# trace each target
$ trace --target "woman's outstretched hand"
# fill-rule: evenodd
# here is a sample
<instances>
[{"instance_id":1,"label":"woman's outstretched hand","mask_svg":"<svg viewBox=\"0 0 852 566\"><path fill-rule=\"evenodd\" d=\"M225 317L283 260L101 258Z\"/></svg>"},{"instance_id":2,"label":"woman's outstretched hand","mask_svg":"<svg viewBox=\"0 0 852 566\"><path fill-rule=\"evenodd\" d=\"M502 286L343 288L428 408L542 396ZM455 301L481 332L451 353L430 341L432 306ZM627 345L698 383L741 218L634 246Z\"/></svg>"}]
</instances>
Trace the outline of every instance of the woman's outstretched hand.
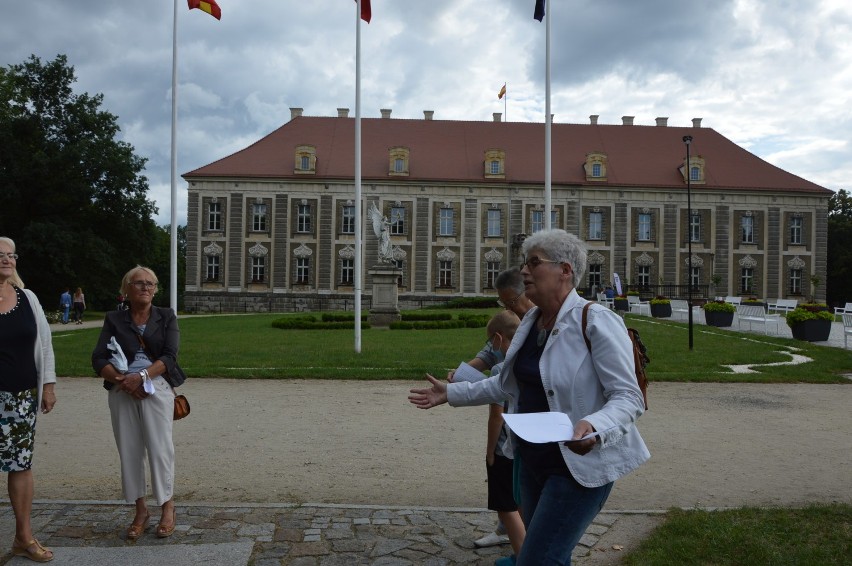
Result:
<instances>
[{"instance_id":1,"label":"woman's outstretched hand","mask_svg":"<svg viewBox=\"0 0 852 566\"><path fill-rule=\"evenodd\" d=\"M428 409L447 402L447 385L429 374L426 374L426 379L433 385L428 388L419 388L411 389L408 398L411 403L421 409Z\"/></svg>"}]
</instances>

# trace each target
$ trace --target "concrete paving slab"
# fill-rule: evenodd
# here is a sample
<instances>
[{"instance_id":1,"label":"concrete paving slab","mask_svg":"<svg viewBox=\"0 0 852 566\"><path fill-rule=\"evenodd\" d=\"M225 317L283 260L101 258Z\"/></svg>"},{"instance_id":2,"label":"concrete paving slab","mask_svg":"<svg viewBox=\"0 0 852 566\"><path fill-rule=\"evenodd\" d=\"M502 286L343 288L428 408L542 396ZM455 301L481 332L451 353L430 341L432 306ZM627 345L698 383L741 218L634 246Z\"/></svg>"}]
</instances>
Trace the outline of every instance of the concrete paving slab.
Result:
<instances>
[{"instance_id":1,"label":"concrete paving slab","mask_svg":"<svg viewBox=\"0 0 852 566\"><path fill-rule=\"evenodd\" d=\"M165 564L205 564L205 566L235 566L248 564L254 545L253 541L242 542L211 544L181 544L166 546L153 546L135 545L124 547L52 547L55 558L49 563L53 566L112 566L120 564L139 566L161 566ZM6 564L10 566L32 566L33 562L23 557L15 557Z\"/></svg>"}]
</instances>

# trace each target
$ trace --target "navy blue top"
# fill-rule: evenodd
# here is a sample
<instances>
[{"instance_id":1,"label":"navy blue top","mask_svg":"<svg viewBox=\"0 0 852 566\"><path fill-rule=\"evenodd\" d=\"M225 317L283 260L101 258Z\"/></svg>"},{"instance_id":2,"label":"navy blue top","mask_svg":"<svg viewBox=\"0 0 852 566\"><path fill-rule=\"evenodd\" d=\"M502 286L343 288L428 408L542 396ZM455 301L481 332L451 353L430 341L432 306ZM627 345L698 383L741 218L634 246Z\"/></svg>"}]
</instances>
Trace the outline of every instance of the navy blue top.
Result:
<instances>
[{"instance_id":1,"label":"navy blue top","mask_svg":"<svg viewBox=\"0 0 852 566\"><path fill-rule=\"evenodd\" d=\"M15 393L31 389L38 388L38 376L35 361L35 345L38 333L35 317L26 295L15 286L17 301L16 305L8 312L0 314L0 390Z\"/></svg>"},{"instance_id":2,"label":"navy blue top","mask_svg":"<svg viewBox=\"0 0 852 566\"><path fill-rule=\"evenodd\" d=\"M518 413L549 412L550 409L542 382L539 364L546 342L539 346L537 342L539 332L534 326L520 349L515 360L513 368L520 391L518 403ZM519 449L522 462L532 470L539 477L550 475L571 476L557 443L530 443L516 436L519 442Z\"/></svg>"}]
</instances>

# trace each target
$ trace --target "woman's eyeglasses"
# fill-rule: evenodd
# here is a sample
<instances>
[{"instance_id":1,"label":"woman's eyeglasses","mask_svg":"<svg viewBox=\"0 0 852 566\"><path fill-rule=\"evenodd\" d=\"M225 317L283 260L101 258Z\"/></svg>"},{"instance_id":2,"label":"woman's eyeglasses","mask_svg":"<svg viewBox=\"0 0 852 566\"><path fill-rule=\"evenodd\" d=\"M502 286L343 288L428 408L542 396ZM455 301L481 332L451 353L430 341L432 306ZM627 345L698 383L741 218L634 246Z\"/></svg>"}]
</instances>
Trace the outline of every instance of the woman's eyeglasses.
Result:
<instances>
[{"instance_id":1,"label":"woman's eyeglasses","mask_svg":"<svg viewBox=\"0 0 852 566\"><path fill-rule=\"evenodd\" d=\"M11 260L17 260L20 256L16 253L8 253L0 252L0 260L7 258Z\"/></svg>"},{"instance_id":2,"label":"woman's eyeglasses","mask_svg":"<svg viewBox=\"0 0 852 566\"><path fill-rule=\"evenodd\" d=\"M525 294L522 292L516 296L508 302L504 302L498 298L496 302L499 306L505 309L512 309L520 298Z\"/></svg>"},{"instance_id":3,"label":"woman's eyeglasses","mask_svg":"<svg viewBox=\"0 0 852 566\"><path fill-rule=\"evenodd\" d=\"M520 268L521 270L525 265L530 272L540 265L544 263L560 264L564 262L546 259L539 258L538 256L533 256L528 259L524 257Z\"/></svg>"},{"instance_id":4,"label":"woman's eyeglasses","mask_svg":"<svg viewBox=\"0 0 852 566\"><path fill-rule=\"evenodd\" d=\"M130 283L135 287L140 290L151 290L157 287L157 283L155 283L148 281L135 281Z\"/></svg>"}]
</instances>

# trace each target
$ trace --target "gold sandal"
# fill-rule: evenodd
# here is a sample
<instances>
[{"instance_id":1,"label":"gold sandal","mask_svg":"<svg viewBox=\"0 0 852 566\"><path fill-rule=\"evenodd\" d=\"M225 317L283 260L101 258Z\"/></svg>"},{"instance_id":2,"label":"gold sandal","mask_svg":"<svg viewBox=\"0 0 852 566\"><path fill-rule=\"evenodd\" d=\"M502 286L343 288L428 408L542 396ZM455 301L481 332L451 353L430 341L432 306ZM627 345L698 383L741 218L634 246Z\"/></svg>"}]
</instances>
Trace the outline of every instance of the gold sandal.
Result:
<instances>
[{"instance_id":1,"label":"gold sandal","mask_svg":"<svg viewBox=\"0 0 852 566\"><path fill-rule=\"evenodd\" d=\"M171 525L167 525L163 523L163 518L161 517L160 521L157 526L156 534L158 538L166 538L172 535L175 530L176 526L176 508L173 507L172 514L172 521Z\"/></svg>"},{"instance_id":2,"label":"gold sandal","mask_svg":"<svg viewBox=\"0 0 852 566\"><path fill-rule=\"evenodd\" d=\"M52 551L42 546L36 539L32 539L25 544L19 546L17 538L13 541L12 551L12 555L25 557L33 561L42 563L53 560L54 556ZM29 549L34 546L36 547L35 551L30 551Z\"/></svg>"},{"instance_id":3,"label":"gold sandal","mask_svg":"<svg viewBox=\"0 0 852 566\"><path fill-rule=\"evenodd\" d=\"M150 519L150 515L148 512L142 522L143 523L132 523L127 530L126 535L127 540L135 540L139 538L144 532L149 524Z\"/></svg>"}]
</instances>

